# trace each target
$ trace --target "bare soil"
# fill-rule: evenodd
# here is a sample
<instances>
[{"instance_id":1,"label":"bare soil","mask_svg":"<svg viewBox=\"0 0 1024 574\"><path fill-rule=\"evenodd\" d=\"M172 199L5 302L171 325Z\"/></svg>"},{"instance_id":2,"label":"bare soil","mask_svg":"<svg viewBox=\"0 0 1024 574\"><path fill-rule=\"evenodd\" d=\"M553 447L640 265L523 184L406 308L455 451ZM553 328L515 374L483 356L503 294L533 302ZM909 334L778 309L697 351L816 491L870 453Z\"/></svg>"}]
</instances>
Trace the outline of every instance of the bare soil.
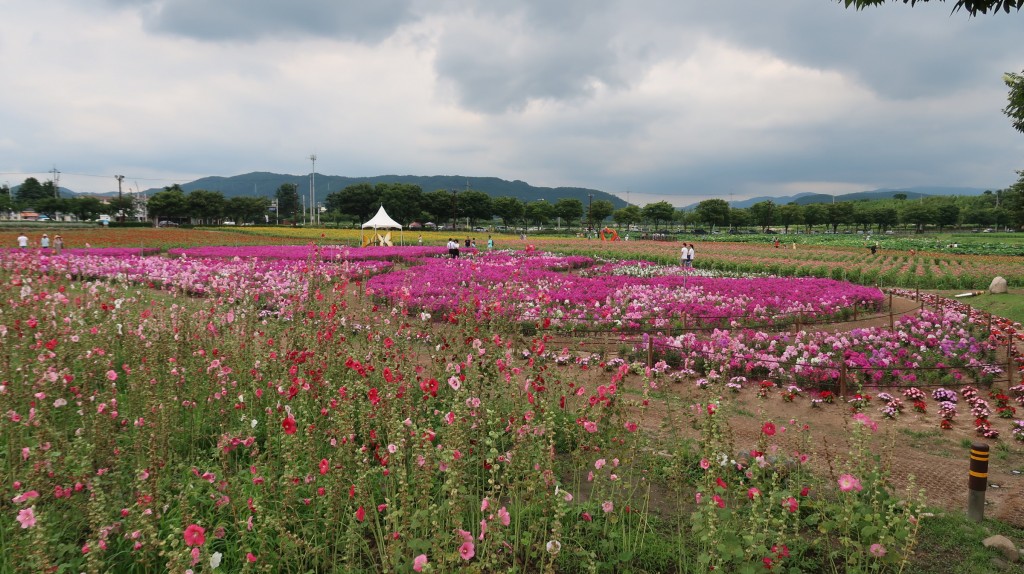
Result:
<instances>
[{"instance_id":1,"label":"bare soil","mask_svg":"<svg viewBox=\"0 0 1024 574\"><path fill-rule=\"evenodd\" d=\"M883 405L874 399L863 412L879 423L870 447L889 470L894 488L902 492L910 483L922 490L928 505L949 511L966 511L970 445L978 443L990 446L989 485L986 495L986 517L1024 528L1024 447L1012 435L1012 419L992 418L992 426L1000 431L1000 439L985 439L976 433L968 412L961 412L952 429L941 430L936 403L928 397L926 414L913 412L908 400L906 410L897 420L885 419L880 412ZM758 398L756 388L745 388L733 397L736 402L729 420L736 452L747 452L755 447L764 421L773 421L781 431L776 437L789 452L806 451L796 429L807 423L813 438L809 447L812 465L819 471L828 474L848 454L851 418L850 406L837 397L835 403L812 407L809 396L798 397L792 402L784 402L778 389L767 398ZM668 394L668 401L652 401L646 424L647 432L663 432L661 424L665 417L676 418L689 410L687 406L706 399L691 381L677 382L659 378L661 391ZM888 312L859 320L820 326L837 332L869 327L888 327L890 319ZM907 299L893 298L893 311L896 316L918 312L921 303ZM682 420L672 427L683 436L699 438L698 432ZM661 504L658 498L672 496L669 492L652 492L652 508ZM639 389L640 377L628 376L625 384L634 391ZM595 369L592 375L595 381L607 382L608 373ZM1005 391L1006 380L992 388ZM891 393L898 397L902 389L893 389Z\"/></svg>"}]
</instances>

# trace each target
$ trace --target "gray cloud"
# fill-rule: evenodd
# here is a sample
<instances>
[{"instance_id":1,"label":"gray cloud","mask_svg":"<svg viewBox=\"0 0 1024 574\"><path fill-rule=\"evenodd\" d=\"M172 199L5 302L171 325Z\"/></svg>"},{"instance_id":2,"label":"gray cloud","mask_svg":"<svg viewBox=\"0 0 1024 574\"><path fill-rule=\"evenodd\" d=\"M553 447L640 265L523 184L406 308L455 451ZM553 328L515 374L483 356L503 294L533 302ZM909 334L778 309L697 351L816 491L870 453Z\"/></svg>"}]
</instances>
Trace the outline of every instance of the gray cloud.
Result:
<instances>
[{"instance_id":1,"label":"gray cloud","mask_svg":"<svg viewBox=\"0 0 1024 574\"><path fill-rule=\"evenodd\" d=\"M156 32L176 35L206 41L227 41L254 43L267 38L284 39L300 39L310 35L361 42L376 43L392 35L398 27L416 20L412 0L376 0L369 2L354 0L293 0L286 2L275 0L219 0L212 2L201 0L107 0L116 6L140 8L147 27Z\"/></svg>"}]
</instances>

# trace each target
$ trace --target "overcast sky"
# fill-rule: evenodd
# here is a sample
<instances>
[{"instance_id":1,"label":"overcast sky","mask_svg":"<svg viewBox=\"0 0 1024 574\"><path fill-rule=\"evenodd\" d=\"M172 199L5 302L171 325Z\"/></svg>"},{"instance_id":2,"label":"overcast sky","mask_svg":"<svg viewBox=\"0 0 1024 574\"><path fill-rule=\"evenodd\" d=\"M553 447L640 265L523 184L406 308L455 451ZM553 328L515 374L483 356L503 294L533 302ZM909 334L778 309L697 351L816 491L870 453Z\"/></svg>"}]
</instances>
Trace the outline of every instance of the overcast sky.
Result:
<instances>
[{"instance_id":1,"label":"overcast sky","mask_svg":"<svg viewBox=\"0 0 1024 574\"><path fill-rule=\"evenodd\" d=\"M229 176L255 171L308 175L315 152L317 173L357 177L390 174L492 176L543 186L583 186L614 193L638 205L664 200L679 206L714 197L730 199L804 192L842 193L876 188L930 185L1003 188L1018 180L1014 170L1024 169L1024 138L1001 112L1007 101L1003 72L1024 70L1024 13L970 16L951 12L952 3L892 4L857 13L832 0L520 0L505 2L458 0L0 0L0 181L16 185L31 175L44 181L59 169L61 186L86 193L117 190L116 174L124 174L126 189L159 187L210 175Z\"/></svg>"}]
</instances>

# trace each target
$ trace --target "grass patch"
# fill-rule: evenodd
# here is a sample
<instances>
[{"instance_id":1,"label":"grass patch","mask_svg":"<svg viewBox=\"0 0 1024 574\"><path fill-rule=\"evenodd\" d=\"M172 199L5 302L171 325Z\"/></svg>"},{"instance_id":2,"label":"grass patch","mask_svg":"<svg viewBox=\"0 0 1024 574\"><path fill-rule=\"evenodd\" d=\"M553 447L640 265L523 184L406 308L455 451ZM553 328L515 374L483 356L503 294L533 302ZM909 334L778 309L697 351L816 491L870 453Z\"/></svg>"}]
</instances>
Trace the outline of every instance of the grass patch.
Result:
<instances>
[{"instance_id":1,"label":"grass patch","mask_svg":"<svg viewBox=\"0 0 1024 574\"><path fill-rule=\"evenodd\" d=\"M1006 569L996 566L993 562L993 558L1001 558L1001 553L983 547L982 540L994 534L1001 534L1013 540L1020 541L1024 536L1024 530L999 522L987 520L979 524L969 521L963 513L936 513L935 516L922 517L918 546L915 552L914 561L907 569L907 573L922 574L940 573L951 574L983 574L1001 572L1024 572L1024 567L1018 564Z\"/></svg>"},{"instance_id":2,"label":"grass patch","mask_svg":"<svg viewBox=\"0 0 1024 574\"><path fill-rule=\"evenodd\" d=\"M967 298L962 298L961 301L977 309L1018 322L1024 322L1024 293L1016 290L1005 294L993 294L987 293ZM951 298L964 290L940 290L933 293Z\"/></svg>"}]
</instances>

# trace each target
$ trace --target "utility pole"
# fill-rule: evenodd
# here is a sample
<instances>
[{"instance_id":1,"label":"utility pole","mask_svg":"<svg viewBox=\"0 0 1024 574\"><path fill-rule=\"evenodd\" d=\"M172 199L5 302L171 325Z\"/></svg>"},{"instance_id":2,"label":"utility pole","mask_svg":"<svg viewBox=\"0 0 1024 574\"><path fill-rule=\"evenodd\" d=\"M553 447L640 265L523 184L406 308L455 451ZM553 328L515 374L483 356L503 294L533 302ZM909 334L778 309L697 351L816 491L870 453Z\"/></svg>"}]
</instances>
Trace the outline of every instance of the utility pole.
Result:
<instances>
[{"instance_id":1,"label":"utility pole","mask_svg":"<svg viewBox=\"0 0 1024 574\"><path fill-rule=\"evenodd\" d=\"M118 203L119 213L118 222L124 222L123 210L121 209L122 205L121 203L122 199L122 183L125 176L121 175L115 175L115 179L117 179L118 183L118 196L119 201Z\"/></svg>"},{"instance_id":2,"label":"utility pole","mask_svg":"<svg viewBox=\"0 0 1024 574\"><path fill-rule=\"evenodd\" d=\"M310 223L312 226L314 219L313 211L315 208L315 164L317 157L315 153L308 156L312 163L312 169L310 177Z\"/></svg>"},{"instance_id":3,"label":"utility pole","mask_svg":"<svg viewBox=\"0 0 1024 574\"><path fill-rule=\"evenodd\" d=\"M592 208L593 194L589 192L588 196L589 200L588 205L588 218L589 226L592 227L594 226L593 216L592 212Z\"/></svg>"},{"instance_id":4,"label":"utility pole","mask_svg":"<svg viewBox=\"0 0 1024 574\"><path fill-rule=\"evenodd\" d=\"M456 204L457 189L451 189L452 197L452 231L454 231L456 226L456 219L457 215Z\"/></svg>"},{"instance_id":5,"label":"utility pole","mask_svg":"<svg viewBox=\"0 0 1024 574\"><path fill-rule=\"evenodd\" d=\"M60 172L54 166L51 171L52 175L53 173L52 180L54 184L54 199L59 198L59 186Z\"/></svg>"}]
</instances>

